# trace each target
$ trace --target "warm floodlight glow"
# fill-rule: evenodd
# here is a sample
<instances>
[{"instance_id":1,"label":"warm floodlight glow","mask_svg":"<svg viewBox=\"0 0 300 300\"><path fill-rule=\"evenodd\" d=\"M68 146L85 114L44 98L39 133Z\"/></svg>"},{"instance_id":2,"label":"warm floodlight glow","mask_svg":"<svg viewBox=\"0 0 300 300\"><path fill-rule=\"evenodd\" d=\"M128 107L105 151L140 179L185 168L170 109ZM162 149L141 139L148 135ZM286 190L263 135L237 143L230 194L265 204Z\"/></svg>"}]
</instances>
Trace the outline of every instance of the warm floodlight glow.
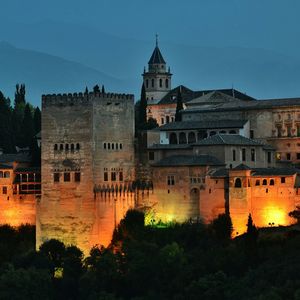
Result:
<instances>
[{"instance_id":1,"label":"warm floodlight glow","mask_svg":"<svg viewBox=\"0 0 300 300\"><path fill-rule=\"evenodd\" d=\"M268 226L272 226L285 225L286 221L286 213L284 212L280 209L272 207L265 210L267 211L266 216L265 222Z\"/></svg>"}]
</instances>

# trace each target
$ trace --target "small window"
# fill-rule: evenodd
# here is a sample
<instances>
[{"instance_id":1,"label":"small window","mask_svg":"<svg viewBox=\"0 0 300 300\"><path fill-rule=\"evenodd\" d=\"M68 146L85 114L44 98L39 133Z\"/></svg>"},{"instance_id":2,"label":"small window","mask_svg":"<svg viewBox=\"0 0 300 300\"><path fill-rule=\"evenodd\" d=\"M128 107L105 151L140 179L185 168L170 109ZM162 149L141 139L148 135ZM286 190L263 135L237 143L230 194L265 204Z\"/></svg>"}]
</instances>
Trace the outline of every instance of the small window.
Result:
<instances>
[{"instance_id":1,"label":"small window","mask_svg":"<svg viewBox=\"0 0 300 300\"><path fill-rule=\"evenodd\" d=\"M9 171L5 171L4 174L4 178L10 178L10 172Z\"/></svg>"},{"instance_id":2,"label":"small window","mask_svg":"<svg viewBox=\"0 0 300 300\"><path fill-rule=\"evenodd\" d=\"M163 126L164 122L164 118L161 118L161 123Z\"/></svg>"},{"instance_id":3,"label":"small window","mask_svg":"<svg viewBox=\"0 0 300 300\"><path fill-rule=\"evenodd\" d=\"M70 182L70 173L69 172L65 172L64 175L64 182Z\"/></svg>"},{"instance_id":4,"label":"small window","mask_svg":"<svg viewBox=\"0 0 300 300\"><path fill-rule=\"evenodd\" d=\"M165 83L166 88L170 87L169 86L169 80L167 79L166 78Z\"/></svg>"},{"instance_id":5,"label":"small window","mask_svg":"<svg viewBox=\"0 0 300 300\"><path fill-rule=\"evenodd\" d=\"M229 134L236 134L236 130L231 130L230 129Z\"/></svg>"},{"instance_id":6,"label":"small window","mask_svg":"<svg viewBox=\"0 0 300 300\"><path fill-rule=\"evenodd\" d=\"M297 155L297 160L300 160L300 153L295 154Z\"/></svg>"},{"instance_id":7,"label":"small window","mask_svg":"<svg viewBox=\"0 0 300 300\"><path fill-rule=\"evenodd\" d=\"M267 156L268 163L271 163L272 161L272 154L273 153L269 152L268 151Z\"/></svg>"},{"instance_id":8,"label":"small window","mask_svg":"<svg viewBox=\"0 0 300 300\"><path fill-rule=\"evenodd\" d=\"M149 160L153 161L155 157L154 158L154 153L155 152L151 151L149 153Z\"/></svg>"},{"instance_id":9,"label":"small window","mask_svg":"<svg viewBox=\"0 0 300 300\"><path fill-rule=\"evenodd\" d=\"M159 87L162 88L162 79L159 79Z\"/></svg>"},{"instance_id":10,"label":"small window","mask_svg":"<svg viewBox=\"0 0 300 300\"><path fill-rule=\"evenodd\" d=\"M253 161L254 163L255 159L255 149L251 149L251 161Z\"/></svg>"},{"instance_id":11,"label":"small window","mask_svg":"<svg viewBox=\"0 0 300 300\"><path fill-rule=\"evenodd\" d=\"M123 180L123 173L121 170L119 173L119 181L122 182Z\"/></svg>"},{"instance_id":12,"label":"small window","mask_svg":"<svg viewBox=\"0 0 300 300\"><path fill-rule=\"evenodd\" d=\"M286 158L287 160L291 160L291 154L290 153L286 153Z\"/></svg>"},{"instance_id":13,"label":"small window","mask_svg":"<svg viewBox=\"0 0 300 300\"><path fill-rule=\"evenodd\" d=\"M152 89L154 86L154 78L153 80L152 78L151 83Z\"/></svg>"},{"instance_id":14,"label":"small window","mask_svg":"<svg viewBox=\"0 0 300 300\"><path fill-rule=\"evenodd\" d=\"M121 143L118 145L121 147L119 147L121 151L123 147Z\"/></svg>"},{"instance_id":15,"label":"small window","mask_svg":"<svg viewBox=\"0 0 300 300\"><path fill-rule=\"evenodd\" d=\"M149 86L149 81L150 80L146 79L146 88L150 87Z\"/></svg>"},{"instance_id":16,"label":"small window","mask_svg":"<svg viewBox=\"0 0 300 300\"><path fill-rule=\"evenodd\" d=\"M242 148L242 161L246 161L246 149L244 148Z\"/></svg>"},{"instance_id":17,"label":"small window","mask_svg":"<svg viewBox=\"0 0 300 300\"><path fill-rule=\"evenodd\" d=\"M60 144L60 150L63 150L64 148L63 144Z\"/></svg>"},{"instance_id":18,"label":"small window","mask_svg":"<svg viewBox=\"0 0 300 300\"><path fill-rule=\"evenodd\" d=\"M104 171L104 181L108 181L108 172L106 171Z\"/></svg>"},{"instance_id":19,"label":"small window","mask_svg":"<svg viewBox=\"0 0 300 300\"><path fill-rule=\"evenodd\" d=\"M275 182L274 183L274 179L271 179L270 181L270 185L274 186Z\"/></svg>"},{"instance_id":20,"label":"small window","mask_svg":"<svg viewBox=\"0 0 300 300\"><path fill-rule=\"evenodd\" d=\"M80 182L81 180L81 173L79 172L75 172L74 177L75 182Z\"/></svg>"},{"instance_id":21,"label":"small window","mask_svg":"<svg viewBox=\"0 0 300 300\"><path fill-rule=\"evenodd\" d=\"M108 150L110 150L110 143L108 143Z\"/></svg>"},{"instance_id":22,"label":"small window","mask_svg":"<svg viewBox=\"0 0 300 300\"><path fill-rule=\"evenodd\" d=\"M55 172L54 175L54 182L59 182L60 180L60 173Z\"/></svg>"},{"instance_id":23,"label":"small window","mask_svg":"<svg viewBox=\"0 0 300 300\"><path fill-rule=\"evenodd\" d=\"M234 148L232 151L232 160L235 161L236 161L236 151Z\"/></svg>"},{"instance_id":24,"label":"small window","mask_svg":"<svg viewBox=\"0 0 300 300\"><path fill-rule=\"evenodd\" d=\"M54 146L54 151L57 151L58 149L58 145L56 143Z\"/></svg>"},{"instance_id":25,"label":"small window","mask_svg":"<svg viewBox=\"0 0 300 300\"><path fill-rule=\"evenodd\" d=\"M111 181L116 181L116 172L112 171L114 172L111 172Z\"/></svg>"},{"instance_id":26,"label":"small window","mask_svg":"<svg viewBox=\"0 0 300 300\"><path fill-rule=\"evenodd\" d=\"M66 144L65 146L65 150L68 151L69 151L69 144Z\"/></svg>"},{"instance_id":27,"label":"small window","mask_svg":"<svg viewBox=\"0 0 300 300\"><path fill-rule=\"evenodd\" d=\"M5 187L2 187L2 192L3 194L7 194L7 187L3 186Z\"/></svg>"},{"instance_id":28,"label":"small window","mask_svg":"<svg viewBox=\"0 0 300 300\"><path fill-rule=\"evenodd\" d=\"M250 130L250 138L253 139L254 139L254 130Z\"/></svg>"},{"instance_id":29,"label":"small window","mask_svg":"<svg viewBox=\"0 0 300 300\"><path fill-rule=\"evenodd\" d=\"M166 116L166 123L170 123L170 117L168 116Z\"/></svg>"},{"instance_id":30,"label":"small window","mask_svg":"<svg viewBox=\"0 0 300 300\"><path fill-rule=\"evenodd\" d=\"M76 145L76 150L80 150L80 144L78 142Z\"/></svg>"},{"instance_id":31,"label":"small window","mask_svg":"<svg viewBox=\"0 0 300 300\"><path fill-rule=\"evenodd\" d=\"M106 143L103 144L104 149L106 149Z\"/></svg>"},{"instance_id":32,"label":"small window","mask_svg":"<svg viewBox=\"0 0 300 300\"><path fill-rule=\"evenodd\" d=\"M242 187L242 183L240 178L236 178L235 183L235 188L241 188Z\"/></svg>"},{"instance_id":33,"label":"small window","mask_svg":"<svg viewBox=\"0 0 300 300\"><path fill-rule=\"evenodd\" d=\"M118 150L118 143L116 143L116 150Z\"/></svg>"},{"instance_id":34,"label":"small window","mask_svg":"<svg viewBox=\"0 0 300 300\"><path fill-rule=\"evenodd\" d=\"M0 171L0 178L3 178L3 171Z\"/></svg>"},{"instance_id":35,"label":"small window","mask_svg":"<svg viewBox=\"0 0 300 300\"><path fill-rule=\"evenodd\" d=\"M114 150L114 143L111 144L112 150Z\"/></svg>"},{"instance_id":36,"label":"small window","mask_svg":"<svg viewBox=\"0 0 300 300\"><path fill-rule=\"evenodd\" d=\"M167 183L170 187L170 185L175 185L175 176L174 175L171 175L167 176Z\"/></svg>"},{"instance_id":37,"label":"small window","mask_svg":"<svg viewBox=\"0 0 300 300\"><path fill-rule=\"evenodd\" d=\"M71 151L74 151L74 144L71 144Z\"/></svg>"},{"instance_id":38,"label":"small window","mask_svg":"<svg viewBox=\"0 0 300 300\"><path fill-rule=\"evenodd\" d=\"M262 185L267 185L267 179L263 179Z\"/></svg>"},{"instance_id":39,"label":"small window","mask_svg":"<svg viewBox=\"0 0 300 300\"><path fill-rule=\"evenodd\" d=\"M281 183L285 183L286 182L286 178L285 177L281 177Z\"/></svg>"}]
</instances>

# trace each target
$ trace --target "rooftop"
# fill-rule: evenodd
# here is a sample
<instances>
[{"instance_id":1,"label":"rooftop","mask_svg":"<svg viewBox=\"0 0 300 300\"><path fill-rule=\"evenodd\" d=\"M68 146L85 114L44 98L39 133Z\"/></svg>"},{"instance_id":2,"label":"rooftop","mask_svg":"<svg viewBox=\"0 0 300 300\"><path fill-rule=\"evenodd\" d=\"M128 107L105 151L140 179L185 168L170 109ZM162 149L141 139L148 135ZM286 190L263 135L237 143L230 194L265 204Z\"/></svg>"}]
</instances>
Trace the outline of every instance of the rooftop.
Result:
<instances>
[{"instance_id":1,"label":"rooftop","mask_svg":"<svg viewBox=\"0 0 300 300\"><path fill-rule=\"evenodd\" d=\"M153 166L160 167L167 167L194 166L223 166L224 164L214 157L209 155L176 155L172 156L166 157L161 160L153 165Z\"/></svg>"},{"instance_id":2,"label":"rooftop","mask_svg":"<svg viewBox=\"0 0 300 300\"><path fill-rule=\"evenodd\" d=\"M154 50L148 63L149 64L166 64L166 63L162 55L158 46L156 44L156 46Z\"/></svg>"}]
</instances>

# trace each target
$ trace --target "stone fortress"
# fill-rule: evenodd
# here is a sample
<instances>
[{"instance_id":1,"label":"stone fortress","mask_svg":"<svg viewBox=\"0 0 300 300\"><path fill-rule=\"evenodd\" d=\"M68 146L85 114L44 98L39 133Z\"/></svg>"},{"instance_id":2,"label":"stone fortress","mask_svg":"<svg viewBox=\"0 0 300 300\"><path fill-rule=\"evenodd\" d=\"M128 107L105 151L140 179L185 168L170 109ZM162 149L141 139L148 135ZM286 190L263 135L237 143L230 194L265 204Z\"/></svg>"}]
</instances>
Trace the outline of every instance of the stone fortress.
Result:
<instances>
[{"instance_id":1,"label":"stone fortress","mask_svg":"<svg viewBox=\"0 0 300 300\"><path fill-rule=\"evenodd\" d=\"M147 117L155 118L160 127L141 133L144 148L136 144L134 128L134 99L132 95L94 92L90 93L47 95L42 96L42 125L41 138L42 160L41 171L30 168L30 164L22 155L10 156L0 155L0 196L2 208L0 216L0 222L15 225L26 223L37 224L37 246L51 238L57 238L68 244L76 244L87 254L91 247L97 244L109 245L114 229L129 208L146 208L150 211L151 223L194 220L209 222L222 212L230 213L234 227L234 236L245 232L249 212L257 226L274 226L291 224L293 220L287 215L300 203L299 189L300 185L298 165L300 161L300 98L288 99L257 100L250 96L233 89L207 90L195 91L183 86L172 87L172 76L157 43L142 77L147 99ZM179 92L183 100L182 122L174 122ZM137 149L144 149L146 155L139 155Z\"/></svg>"}]
</instances>

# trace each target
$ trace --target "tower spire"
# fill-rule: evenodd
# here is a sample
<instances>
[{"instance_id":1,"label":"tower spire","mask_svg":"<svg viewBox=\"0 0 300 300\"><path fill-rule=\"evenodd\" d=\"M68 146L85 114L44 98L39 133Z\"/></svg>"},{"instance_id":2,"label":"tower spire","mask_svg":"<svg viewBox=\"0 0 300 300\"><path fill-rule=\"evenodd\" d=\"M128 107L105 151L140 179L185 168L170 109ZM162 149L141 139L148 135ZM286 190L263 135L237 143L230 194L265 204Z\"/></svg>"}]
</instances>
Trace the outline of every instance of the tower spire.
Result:
<instances>
[{"instance_id":1,"label":"tower spire","mask_svg":"<svg viewBox=\"0 0 300 300\"><path fill-rule=\"evenodd\" d=\"M158 34L156 33L155 37L156 35L156 47L158 47Z\"/></svg>"}]
</instances>

